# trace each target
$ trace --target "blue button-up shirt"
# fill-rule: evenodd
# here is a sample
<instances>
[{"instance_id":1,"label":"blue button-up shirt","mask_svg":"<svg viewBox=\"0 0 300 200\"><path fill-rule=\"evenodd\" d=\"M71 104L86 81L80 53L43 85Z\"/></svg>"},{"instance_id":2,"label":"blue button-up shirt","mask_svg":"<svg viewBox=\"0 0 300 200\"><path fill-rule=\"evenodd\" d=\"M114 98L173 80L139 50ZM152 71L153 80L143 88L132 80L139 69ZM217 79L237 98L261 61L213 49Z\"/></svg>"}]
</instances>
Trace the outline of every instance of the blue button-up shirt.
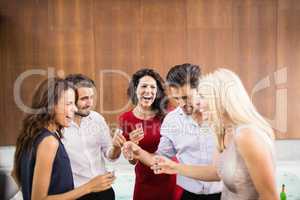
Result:
<instances>
[{"instance_id":1,"label":"blue button-up shirt","mask_svg":"<svg viewBox=\"0 0 300 200\"><path fill-rule=\"evenodd\" d=\"M180 107L178 107L167 115L164 120L161 127L161 137L160 141L159 146L156 153L170 158L176 155L176 156L180 163L186 164L197 165L209 165L213 163L213 155L216 149L216 141L214 136L211 130L208 126L199 126L192 118L192 117L185 114ZM205 182L179 175L177 177L177 184L187 191L197 194L210 194L217 193L221 192L222 188L221 182Z\"/></svg>"}]
</instances>

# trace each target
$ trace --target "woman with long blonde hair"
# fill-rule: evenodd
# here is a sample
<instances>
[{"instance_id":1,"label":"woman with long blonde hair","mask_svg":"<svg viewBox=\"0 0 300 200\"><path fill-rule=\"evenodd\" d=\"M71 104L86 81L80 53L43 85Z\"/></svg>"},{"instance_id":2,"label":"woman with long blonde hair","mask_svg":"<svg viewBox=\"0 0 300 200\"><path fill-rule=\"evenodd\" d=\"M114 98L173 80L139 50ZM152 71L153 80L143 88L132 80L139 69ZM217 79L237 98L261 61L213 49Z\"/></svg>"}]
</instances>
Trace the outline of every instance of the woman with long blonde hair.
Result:
<instances>
[{"instance_id":1,"label":"woman with long blonde hair","mask_svg":"<svg viewBox=\"0 0 300 200\"><path fill-rule=\"evenodd\" d=\"M196 166L179 164L160 156L156 158L156 163L152 168L156 174L162 173L173 174L178 173L185 176L198 179L205 181L213 181L222 180L224 184L222 195L222 200L252 200L256 199L267 200L278 200L278 195L276 190L275 173L274 142L274 134L271 127L267 122L257 111L238 76L230 70L224 69L220 69L201 78L197 96L194 99L194 105L199 108L206 120L211 126L216 135L218 143L218 151L216 151L215 161L213 165L207 166ZM203 98L207 103L206 109L198 102L203 102Z\"/></svg>"}]
</instances>

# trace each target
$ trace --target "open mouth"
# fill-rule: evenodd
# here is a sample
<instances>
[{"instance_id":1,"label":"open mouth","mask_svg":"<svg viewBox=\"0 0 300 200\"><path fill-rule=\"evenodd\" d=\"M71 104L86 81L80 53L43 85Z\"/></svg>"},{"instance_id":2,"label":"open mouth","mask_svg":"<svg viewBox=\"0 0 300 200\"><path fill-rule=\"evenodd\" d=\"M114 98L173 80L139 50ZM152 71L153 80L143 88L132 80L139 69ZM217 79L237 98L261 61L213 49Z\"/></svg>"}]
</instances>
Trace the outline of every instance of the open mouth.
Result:
<instances>
[{"instance_id":1,"label":"open mouth","mask_svg":"<svg viewBox=\"0 0 300 200\"><path fill-rule=\"evenodd\" d=\"M72 121L73 120L73 116L70 116L68 115L64 117L69 121Z\"/></svg>"},{"instance_id":2,"label":"open mouth","mask_svg":"<svg viewBox=\"0 0 300 200\"><path fill-rule=\"evenodd\" d=\"M143 96L142 98L147 101L149 101L153 100L153 97L151 96Z\"/></svg>"}]
</instances>

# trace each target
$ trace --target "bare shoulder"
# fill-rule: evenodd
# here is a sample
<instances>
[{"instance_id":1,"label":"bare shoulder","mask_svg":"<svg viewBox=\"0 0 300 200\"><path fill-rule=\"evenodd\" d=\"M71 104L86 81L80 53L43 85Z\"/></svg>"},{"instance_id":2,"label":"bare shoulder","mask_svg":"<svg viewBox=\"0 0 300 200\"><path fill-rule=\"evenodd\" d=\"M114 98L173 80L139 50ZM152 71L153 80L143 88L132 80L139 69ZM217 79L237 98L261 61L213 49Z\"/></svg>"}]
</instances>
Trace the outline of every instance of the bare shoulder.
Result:
<instances>
[{"instance_id":1,"label":"bare shoulder","mask_svg":"<svg viewBox=\"0 0 300 200\"><path fill-rule=\"evenodd\" d=\"M266 151L268 151L268 148L266 144L262 138L260 134L258 134L254 128L248 127L244 127L239 130L239 134L237 134L234 138L235 144L237 145L237 149L243 154L256 154L265 150Z\"/></svg>"},{"instance_id":2,"label":"bare shoulder","mask_svg":"<svg viewBox=\"0 0 300 200\"><path fill-rule=\"evenodd\" d=\"M59 143L58 141L54 136L50 135L43 138L43 139L40 143L38 147L38 151L49 152L56 151L58 149Z\"/></svg>"},{"instance_id":3,"label":"bare shoulder","mask_svg":"<svg viewBox=\"0 0 300 200\"><path fill-rule=\"evenodd\" d=\"M249 127L244 127L240 129L239 128L239 133L235 135L234 139L237 144L244 143L244 144L249 143L251 143L258 139L258 136L254 129Z\"/></svg>"}]
</instances>

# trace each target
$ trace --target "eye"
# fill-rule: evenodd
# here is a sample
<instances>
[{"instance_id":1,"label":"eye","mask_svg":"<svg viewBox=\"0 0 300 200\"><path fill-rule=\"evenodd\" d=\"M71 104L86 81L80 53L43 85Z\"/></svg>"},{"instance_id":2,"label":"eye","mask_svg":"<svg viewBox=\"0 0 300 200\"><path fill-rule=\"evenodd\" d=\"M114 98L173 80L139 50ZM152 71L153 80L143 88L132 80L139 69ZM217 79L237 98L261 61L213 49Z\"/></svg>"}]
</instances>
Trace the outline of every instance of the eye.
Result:
<instances>
[{"instance_id":1,"label":"eye","mask_svg":"<svg viewBox=\"0 0 300 200\"><path fill-rule=\"evenodd\" d=\"M67 102L66 106L67 105L73 105L75 103L71 101L72 102Z\"/></svg>"}]
</instances>

